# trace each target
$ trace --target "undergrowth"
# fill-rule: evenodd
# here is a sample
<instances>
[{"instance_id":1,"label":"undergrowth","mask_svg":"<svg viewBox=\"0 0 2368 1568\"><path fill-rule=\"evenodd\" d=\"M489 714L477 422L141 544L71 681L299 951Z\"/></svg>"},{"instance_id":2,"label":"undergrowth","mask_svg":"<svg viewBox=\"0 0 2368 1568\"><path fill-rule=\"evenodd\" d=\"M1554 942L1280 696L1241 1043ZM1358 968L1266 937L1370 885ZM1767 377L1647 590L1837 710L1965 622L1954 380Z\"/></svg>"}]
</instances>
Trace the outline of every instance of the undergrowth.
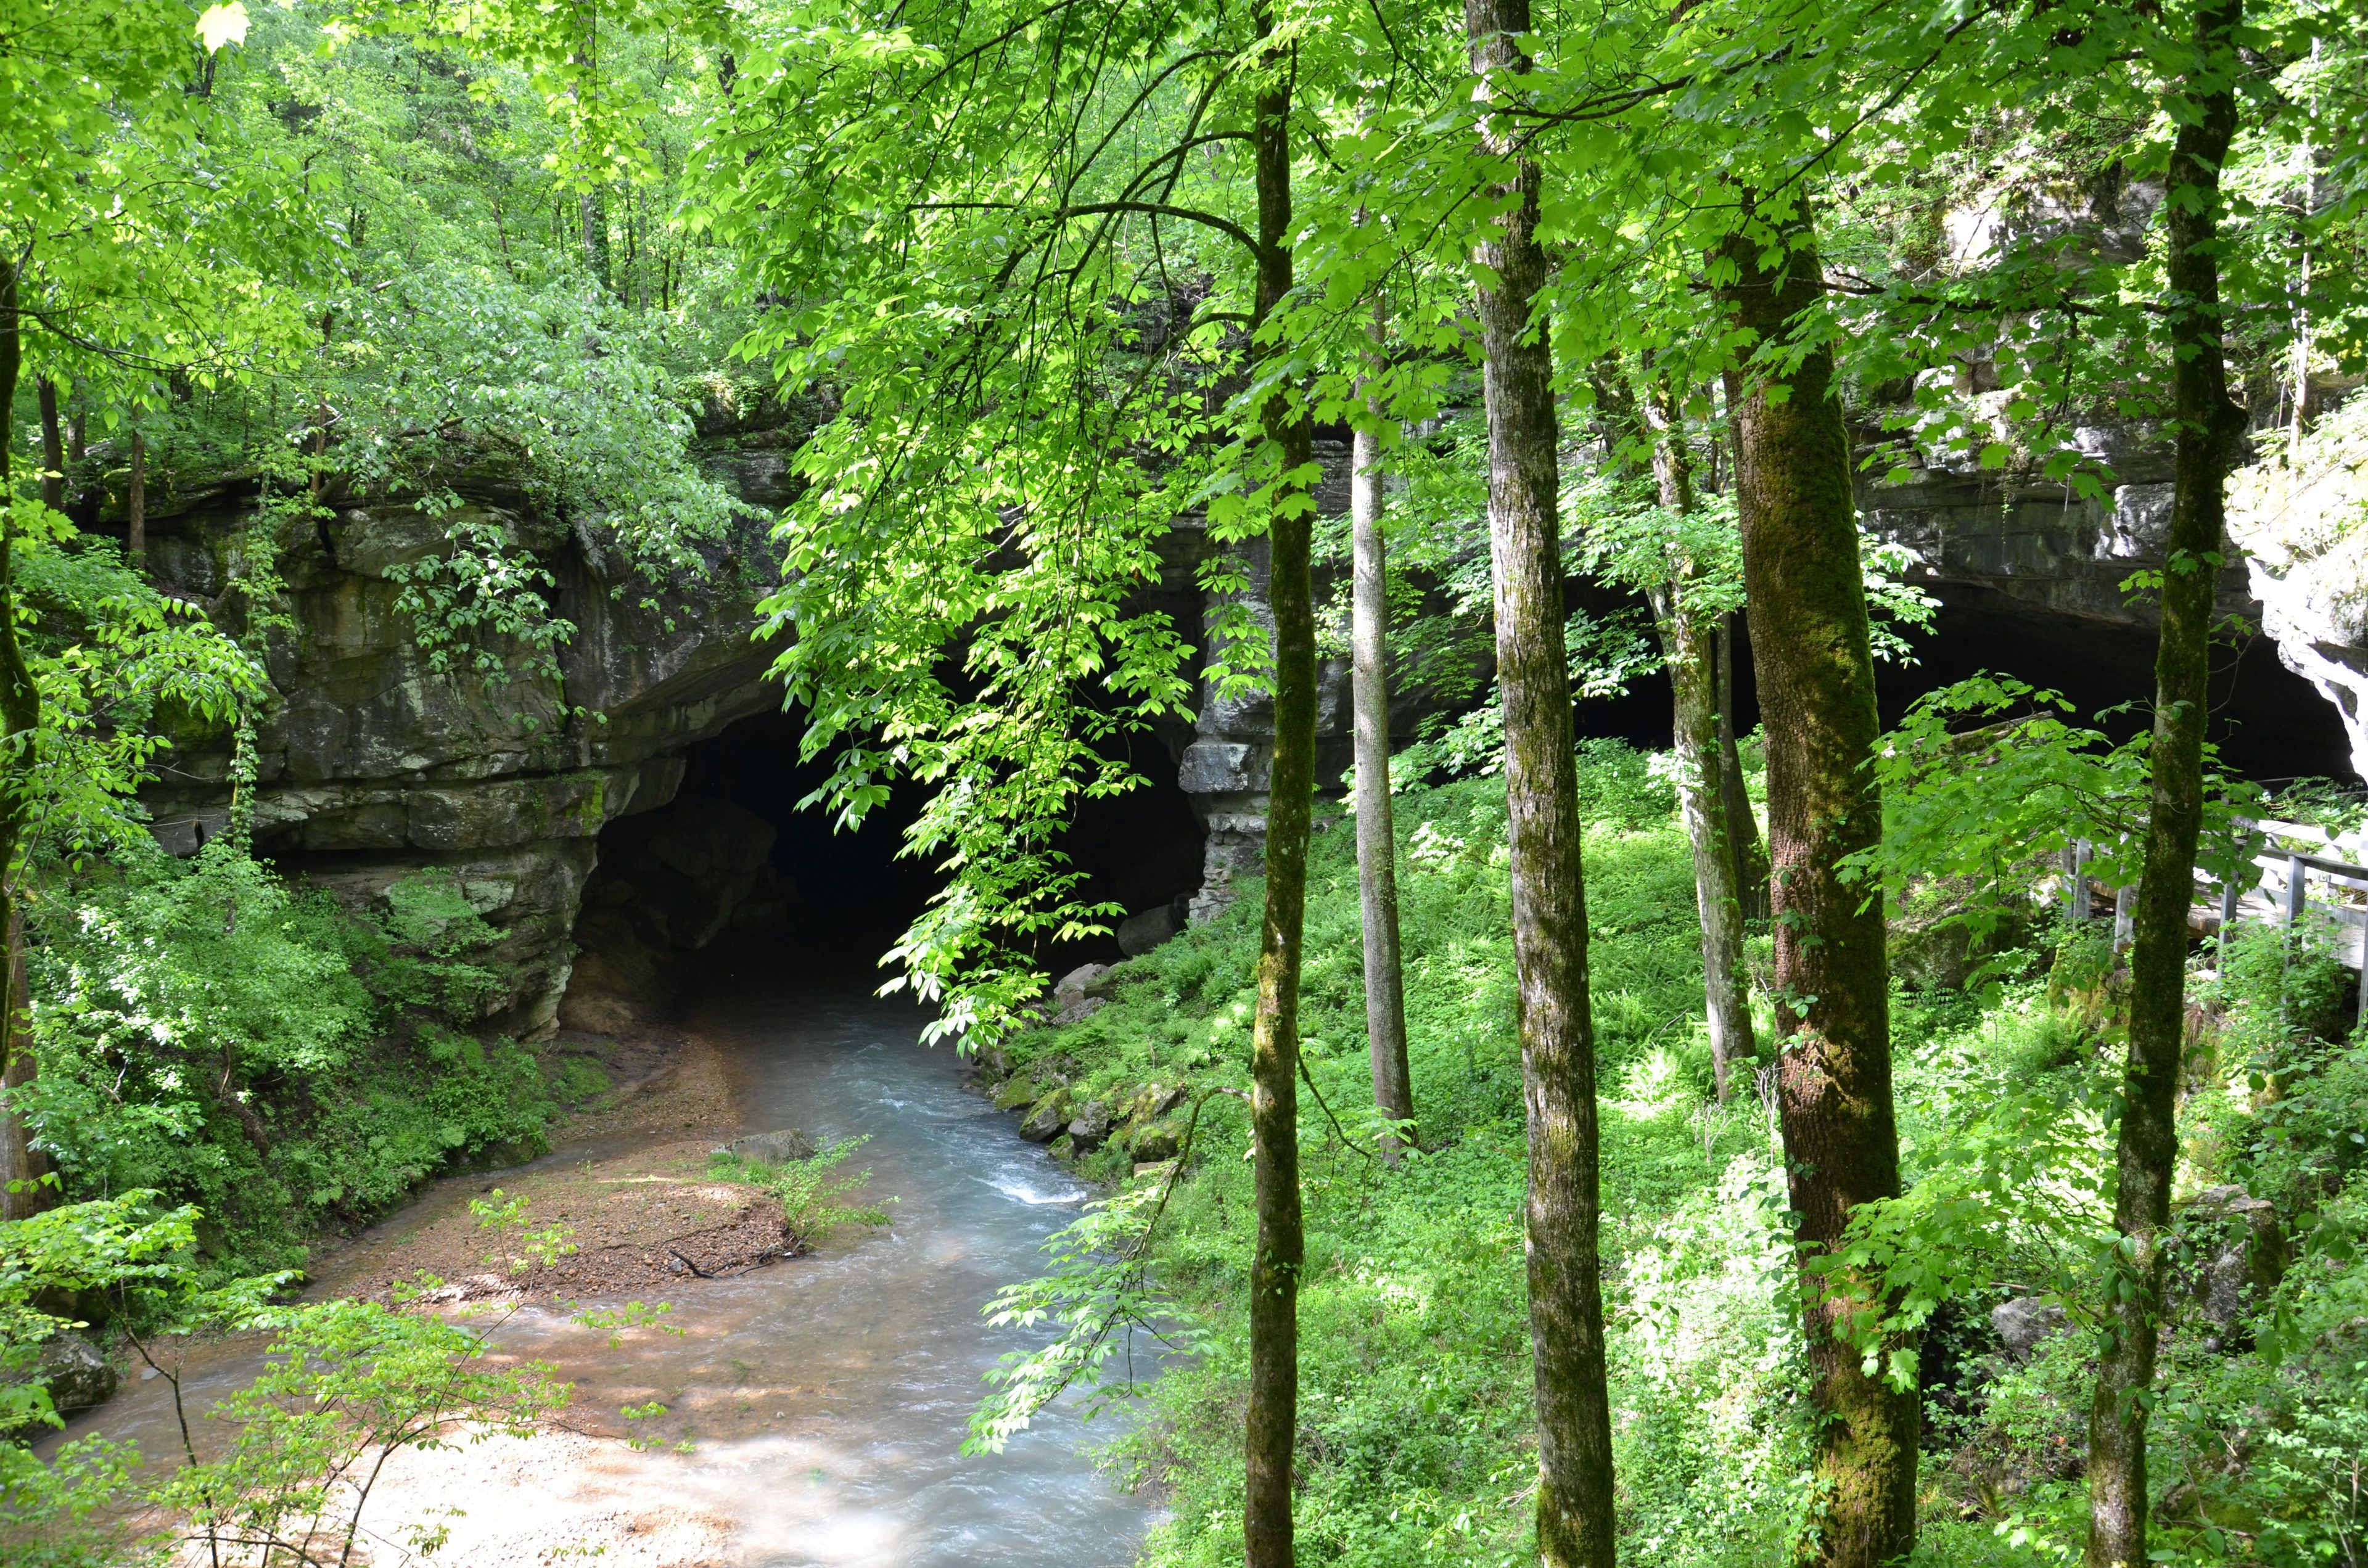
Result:
<instances>
[{"instance_id":1,"label":"undergrowth","mask_svg":"<svg viewBox=\"0 0 2368 1568\"><path fill-rule=\"evenodd\" d=\"M499 937L452 879L425 873L396 882L364 908L347 911L324 892L297 888L222 839L187 863L157 857L125 875L74 887L45 907L32 961L40 1074L18 1098L68 1197L100 1199L137 1189L199 1210L198 1240L211 1267L226 1277L302 1266L307 1242L327 1226L359 1223L387 1210L427 1177L458 1164L509 1164L542 1152L564 1110L608 1087L600 1067L579 1058L547 1063L514 1040L481 1030L485 1006L504 986L492 949Z\"/></svg>"},{"instance_id":2,"label":"undergrowth","mask_svg":"<svg viewBox=\"0 0 2368 1568\"><path fill-rule=\"evenodd\" d=\"M1301 1298L1300 1561L1355 1565L1527 1562L1535 1460L1521 1227L1525 1142L1515 1033L1501 783L1481 778L1400 792L1398 812L1407 1011L1421 1149L1391 1171L1374 1157L1352 835L1340 815L1321 818L1310 861L1302 1025L1312 1092L1300 1096L1307 1260ZM1729 1106L1713 1102L1687 844L1649 758L1598 742L1581 760L1591 812L1586 858L1601 1111L1605 1291L1622 1557L1687 1567L1782 1562L1812 1506L1797 1277L1775 1129L1747 1070ZM1920 1379L1927 1406L1922 1563L2040 1565L2077 1558L2087 1498L2079 1470L2093 1348L2084 1305L2110 1210L2100 1193L2120 1065L2112 955L2090 929L2049 926L1976 993L1898 991L1893 1028L1905 1165L1915 1188L1890 1221L1950 1283L1925 1320ZM2185 1102L2181 1199L2238 1182L2295 1215L2294 1263L2277 1288L2247 1294L2234 1327L2204 1316L2201 1283L2220 1233L2195 1210L2157 1423L2159 1542L2175 1562L2358 1562L2360 1495L2341 1489L2368 1461L2368 1351L2351 1245L2368 1216L2362 1163L2368 1051L2329 1027L2325 946L2293 953L2248 936L2197 986L2209 1012ZM1238 1562L1247 1362L1245 1300L1253 1222L1247 1108L1226 1090L1246 1090L1260 890L1251 882L1227 914L1114 971L1110 1005L1071 1027L1036 1030L1008 1048L1005 1105L1053 1091L1111 1107L1123 1128L1078 1168L1137 1193L1167 1167L1132 1168L1135 1145L1164 1151L1199 1117L1128 1310L1137 1345L1105 1366L1157 1366L1156 1334L1193 1347L1131 1388L1136 1414L1104 1450L1121 1480L1163 1486L1173 1507L1144 1551L1157 1568ZM1999 1302L2033 1292L2064 1305L2071 1330L2009 1355L1989 1317Z\"/></svg>"}]
</instances>

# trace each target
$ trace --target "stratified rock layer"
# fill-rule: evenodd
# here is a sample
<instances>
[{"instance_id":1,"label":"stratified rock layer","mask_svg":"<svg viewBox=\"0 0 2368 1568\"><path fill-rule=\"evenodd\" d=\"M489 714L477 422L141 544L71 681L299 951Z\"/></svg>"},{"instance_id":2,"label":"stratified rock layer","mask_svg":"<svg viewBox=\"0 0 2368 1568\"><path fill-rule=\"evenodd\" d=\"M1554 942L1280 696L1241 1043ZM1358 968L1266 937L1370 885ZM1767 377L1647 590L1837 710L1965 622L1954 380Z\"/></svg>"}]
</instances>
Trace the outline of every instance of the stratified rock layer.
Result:
<instances>
[{"instance_id":1,"label":"stratified rock layer","mask_svg":"<svg viewBox=\"0 0 2368 1568\"><path fill-rule=\"evenodd\" d=\"M618 818L666 806L681 782L684 748L781 700L767 673L776 651L757 640L757 603L779 578L766 516L753 512L700 551L698 565L655 583L632 567L600 526L550 519L496 472L468 466L457 484L465 510L438 519L404 502L351 498L312 535L276 540L286 623L269 635L268 675L277 698L259 724L255 843L290 871L358 906L409 875L449 878L503 937L494 954L507 982L484 1006L488 1026L531 1037L552 1028L574 960L572 936L601 829ZM494 636L462 645L452 669L438 669L399 600L404 587L393 573L440 553L455 523L489 528L550 574L549 611L573 626L552 667L515 640ZM161 585L234 618L242 607L221 599L232 561L262 549L252 486L232 483L151 506L153 557ZM226 749L169 756L174 768L149 795L160 843L185 855L226 826ZM782 454L758 447L710 460L752 506L780 499Z\"/></svg>"}]
</instances>

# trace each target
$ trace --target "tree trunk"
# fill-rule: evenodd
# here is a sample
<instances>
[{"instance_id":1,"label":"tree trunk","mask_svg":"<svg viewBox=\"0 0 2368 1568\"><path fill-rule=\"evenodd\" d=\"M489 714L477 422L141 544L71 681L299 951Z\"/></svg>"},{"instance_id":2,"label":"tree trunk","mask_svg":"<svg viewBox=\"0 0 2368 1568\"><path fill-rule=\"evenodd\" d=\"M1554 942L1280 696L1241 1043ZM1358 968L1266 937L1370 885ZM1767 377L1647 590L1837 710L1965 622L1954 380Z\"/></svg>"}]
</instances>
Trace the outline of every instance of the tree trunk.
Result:
<instances>
[{"instance_id":1,"label":"tree trunk","mask_svg":"<svg viewBox=\"0 0 2368 1568\"><path fill-rule=\"evenodd\" d=\"M579 215L583 251L587 269L604 294L610 292L612 270L608 215L604 198L598 191L586 191L579 198Z\"/></svg>"},{"instance_id":2,"label":"tree trunk","mask_svg":"<svg viewBox=\"0 0 2368 1568\"><path fill-rule=\"evenodd\" d=\"M1884 910L1862 885L1841 882L1838 863L1880 838L1881 803L1869 769L1878 727L1846 430L1833 387L1833 356L1821 347L1788 373L1729 372L1749 623L1767 734L1778 1024L1780 1111L1801 1259L1833 1252L1855 1207L1900 1193L1890 1070ZM1824 1495L1807 1560L1834 1568L1882 1568L1904 1559L1914 1544L1918 1392L1861 1370L1860 1353L1837 1337L1841 1306L1809 1275L1805 1327L1818 1421L1814 1466ZM1804 205L1770 214L1761 238L1730 235L1718 257L1735 275L1718 289L1735 324L1763 347L1784 337L1822 292L1821 269L1811 221ZM1770 240L1791 249L1775 272L1761 270L1759 256Z\"/></svg>"},{"instance_id":3,"label":"tree trunk","mask_svg":"<svg viewBox=\"0 0 2368 1568\"><path fill-rule=\"evenodd\" d=\"M1531 317L1549 268L1535 234L1541 178L1536 163L1512 156L1510 129L1484 124L1484 145L1506 159L1514 206L1477 257L1495 283L1476 290L1484 346L1490 528L1498 676L1504 712L1511 891L1528 1136L1527 1264L1539 1438L1538 1551L1545 1568L1611 1568L1614 1546L1612 1470L1600 1279L1597 1108L1580 833L1559 541L1556 418L1548 339ZM1472 68L1494 87L1531 66L1516 40L1531 30L1529 0L1466 0Z\"/></svg>"},{"instance_id":4,"label":"tree trunk","mask_svg":"<svg viewBox=\"0 0 2368 1568\"><path fill-rule=\"evenodd\" d=\"M1739 612L1731 611L1721 617L1715 631L1716 710L1720 756L1719 778L1742 913L1747 922L1769 919L1769 860L1741 767L1733 709L1735 639L1738 630Z\"/></svg>"},{"instance_id":5,"label":"tree trunk","mask_svg":"<svg viewBox=\"0 0 2368 1568\"><path fill-rule=\"evenodd\" d=\"M1312 497L1294 487L1281 488L1269 518L1269 599L1274 622L1274 752L1269 781L1265 899L1253 1040L1251 1110L1257 1236L1250 1281L1251 1384L1246 1426L1246 1559L1248 1568L1292 1568L1294 1556L1292 1504L1298 1373L1296 1307L1304 1240L1297 1155L1298 996L1315 768L1315 632L1311 563ZM1290 89L1285 63L1271 51L1265 63L1273 74L1255 102L1253 134L1259 217L1256 315L1263 324L1292 285ZM1265 435L1287 473L1312 462L1313 433L1306 411L1277 392L1259 410ZM1271 17L1262 6L1255 14L1262 37L1272 32ZM1269 341L1256 351L1273 356L1284 350Z\"/></svg>"},{"instance_id":6,"label":"tree trunk","mask_svg":"<svg viewBox=\"0 0 2368 1568\"><path fill-rule=\"evenodd\" d=\"M1737 879L1738 856L1728 816L1719 722L1716 614L1703 612L1689 601L1699 595L1698 577L1691 559L1672 558L1668 583L1649 595L1672 687L1674 746L1679 766L1680 803L1692 853L1716 1098L1727 1102L1733 1064L1757 1056L1743 956L1744 918ZM1658 504L1668 512L1687 516L1696 509L1691 459L1674 394L1665 381L1647 385L1641 405L1652 440Z\"/></svg>"},{"instance_id":7,"label":"tree trunk","mask_svg":"<svg viewBox=\"0 0 2368 1568\"><path fill-rule=\"evenodd\" d=\"M1353 566L1352 636L1356 812L1366 1006L1373 1096L1378 1112L1395 1122L1411 1121L1414 1114L1406 1028L1392 800L1389 784L1390 744L1385 544L1382 527L1383 474L1379 436L1360 427L1354 435L1351 502ZM1391 1137L1383 1142L1383 1158L1395 1163L1400 1152L1400 1141ZM1382 418L1379 407L1368 402L1368 417Z\"/></svg>"},{"instance_id":8,"label":"tree trunk","mask_svg":"<svg viewBox=\"0 0 2368 1568\"><path fill-rule=\"evenodd\" d=\"M39 695L19 644L14 602L13 419L0 418L0 723L5 723L5 740L0 740L0 1089L12 1092L34 1078L36 1066L25 1017L28 994L20 899L20 860L28 806L25 777L32 732L40 722ZM43 1195L32 1185L46 1169L13 1105L0 1105L0 1219L21 1220L43 1207ZM21 369L21 333L17 267L0 260L0 412L13 408Z\"/></svg>"},{"instance_id":9,"label":"tree trunk","mask_svg":"<svg viewBox=\"0 0 2368 1568\"><path fill-rule=\"evenodd\" d=\"M63 512L63 472L65 461L63 434L61 427L58 392L54 381L45 376L38 381L38 400L43 447L43 472L41 479L41 501L51 512Z\"/></svg>"},{"instance_id":10,"label":"tree trunk","mask_svg":"<svg viewBox=\"0 0 2368 1568\"><path fill-rule=\"evenodd\" d=\"M135 427L131 431L126 504L127 536L126 540L126 560L135 572L144 570L146 549L144 517L144 440L142 432Z\"/></svg>"},{"instance_id":11,"label":"tree trunk","mask_svg":"<svg viewBox=\"0 0 2368 1568\"><path fill-rule=\"evenodd\" d=\"M2216 258L2221 167L2236 130L2234 35L2241 20L2242 0L2199 0L2194 16L2196 62L2180 94L2188 100L2168 171L2166 275L2175 415L2175 490L2162 597L2146 840L2135 915L2125 1087L2117 1137L2116 1246L2089 1426L2090 1522L2086 1552L2088 1568L2138 1568L2146 1562L2148 1507L2146 1429L2165 1276L2163 1242L2178 1147L2174 1109L2182 1061L2188 912L2203 810L2202 756L2207 716L2209 642L2222 540L2226 466L2246 415L2228 397Z\"/></svg>"}]
</instances>

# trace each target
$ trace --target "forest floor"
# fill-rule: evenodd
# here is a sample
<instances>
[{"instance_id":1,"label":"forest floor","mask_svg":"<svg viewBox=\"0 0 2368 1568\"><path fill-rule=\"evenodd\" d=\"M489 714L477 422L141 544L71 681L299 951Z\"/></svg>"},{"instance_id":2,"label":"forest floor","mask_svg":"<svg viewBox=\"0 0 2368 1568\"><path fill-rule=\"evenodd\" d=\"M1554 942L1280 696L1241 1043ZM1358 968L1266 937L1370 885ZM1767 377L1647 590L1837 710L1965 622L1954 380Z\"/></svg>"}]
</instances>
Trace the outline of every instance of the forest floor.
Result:
<instances>
[{"instance_id":1,"label":"forest floor","mask_svg":"<svg viewBox=\"0 0 2368 1568\"><path fill-rule=\"evenodd\" d=\"M632 1291L689 1278L729 1275L777 1259L786 1245L778 1201L747 1187L707 1179L708 1156L739 1131L722 1052L709 1040L671 1032L620 1042L610 1058L620 1067L643 1071L601 1098L560 1133L553 1153L510 1171L465 1173L433 1184L402 1210L322 1259L313 1271L317 1290L326 1294L390 1299L398 1285L422 1286L428 1301L534 1301ZM572 1249L552 1256L552 1244Z\"/></svg>"}]
</instances>

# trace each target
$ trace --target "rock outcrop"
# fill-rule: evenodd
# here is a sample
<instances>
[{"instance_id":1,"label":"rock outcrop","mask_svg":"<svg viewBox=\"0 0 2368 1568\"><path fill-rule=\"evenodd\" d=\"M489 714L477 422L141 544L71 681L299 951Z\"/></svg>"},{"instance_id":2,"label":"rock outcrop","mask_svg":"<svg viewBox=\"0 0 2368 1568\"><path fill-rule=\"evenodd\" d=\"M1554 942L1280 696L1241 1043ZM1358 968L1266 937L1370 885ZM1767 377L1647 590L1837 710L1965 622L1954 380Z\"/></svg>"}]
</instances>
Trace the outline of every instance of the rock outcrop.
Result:
<instances>
[{"instance_id":1,"label":"rock outcrop","mask_svg":"<svg viewBox=\"0 0 2368 1568\"><path fill-rule=\"evenodd\" d=\"M754 509L668 580L649 582L596 524L548 517L497 464L469 462L456 483L463 510L436 518L406 502L331 495L335 515L313 532L268 540L251 481L150 499L152 566L162 587L236 619L242 607L225 591L238 564L275 554L283 621L268 637L268 674L277 697L260 722L253 824L257 847L295 875L358 905L423 869L453 878L480 914L504 935L492 957L508 978L486 1005L486 1025L531 1038L552 1028L570 977L578 904L596 861L595 837L613 820L666 806L681 783L684 748L781 700L767 674L774 651L756 640L757 601L779 577L766 516ZM485 530L544 575L543 608L573 629L547 661L517 638L492 634L461 649L452 670L437 669L411 616L399 609L403 571L446 552L455 526ZM185 855L227 826L228 750L168 756L172 769L148 794L159 842ZM742 432L741 446L708 460L755 509L783 499L785 427Z\"/></svg>"},{"instance_id":2,"label":"rock outcrop","mask_svg":"<svg viewBox=\"0 0 2368 1568\"><path fill-rule=\"evenodd\" d=\"M557 1017L563 1026L598 1033L613 1033L657 1022L670 1011L682 987L688 956L705 949L727 931L780 927L787 921L798 891L770 862L777 832L770 823L725 799L682 799L624 824L602 840L602 858L586 882L573 934L579 951Z\"/></svg>"},{"instance_id":3,"label":"rock outcrop","mask_svg":"<svg viewBox=\"0 0 2368 1568\"><path fill-rule=\"evenodd\" d=\"M2110 467L2118 483L2104 499L2083 499L2067 485L1957 461L1913 469L1898 483L1874 472L1861 479L1862 526L1918 556L1907 578L1941 601L1934 636L1921 642L1917 668L1883 670L1888 712L1908 694L1987 667L2064 691L2088 715L2111 704L2151 700L2158 615L2156 596L2124 587L2136 575L2163 569L2173 488L2170 448L2151 426L2082 428L2076 440L2086 455ZM2368 650L2326 616L2300 611L2310 594L2280 595L2244 551L2254 548L2240 528L2231 525L2237 545L2217 575L2217 612L2245 632L2214 655L2214 705L2225 757L2255 776L2342 775L2368 763L2357 735L2346 744L2345 679L2368 691L2368 676L2337 677L2336 669L2368 666Z\"/></svg>"}]
</instances>

